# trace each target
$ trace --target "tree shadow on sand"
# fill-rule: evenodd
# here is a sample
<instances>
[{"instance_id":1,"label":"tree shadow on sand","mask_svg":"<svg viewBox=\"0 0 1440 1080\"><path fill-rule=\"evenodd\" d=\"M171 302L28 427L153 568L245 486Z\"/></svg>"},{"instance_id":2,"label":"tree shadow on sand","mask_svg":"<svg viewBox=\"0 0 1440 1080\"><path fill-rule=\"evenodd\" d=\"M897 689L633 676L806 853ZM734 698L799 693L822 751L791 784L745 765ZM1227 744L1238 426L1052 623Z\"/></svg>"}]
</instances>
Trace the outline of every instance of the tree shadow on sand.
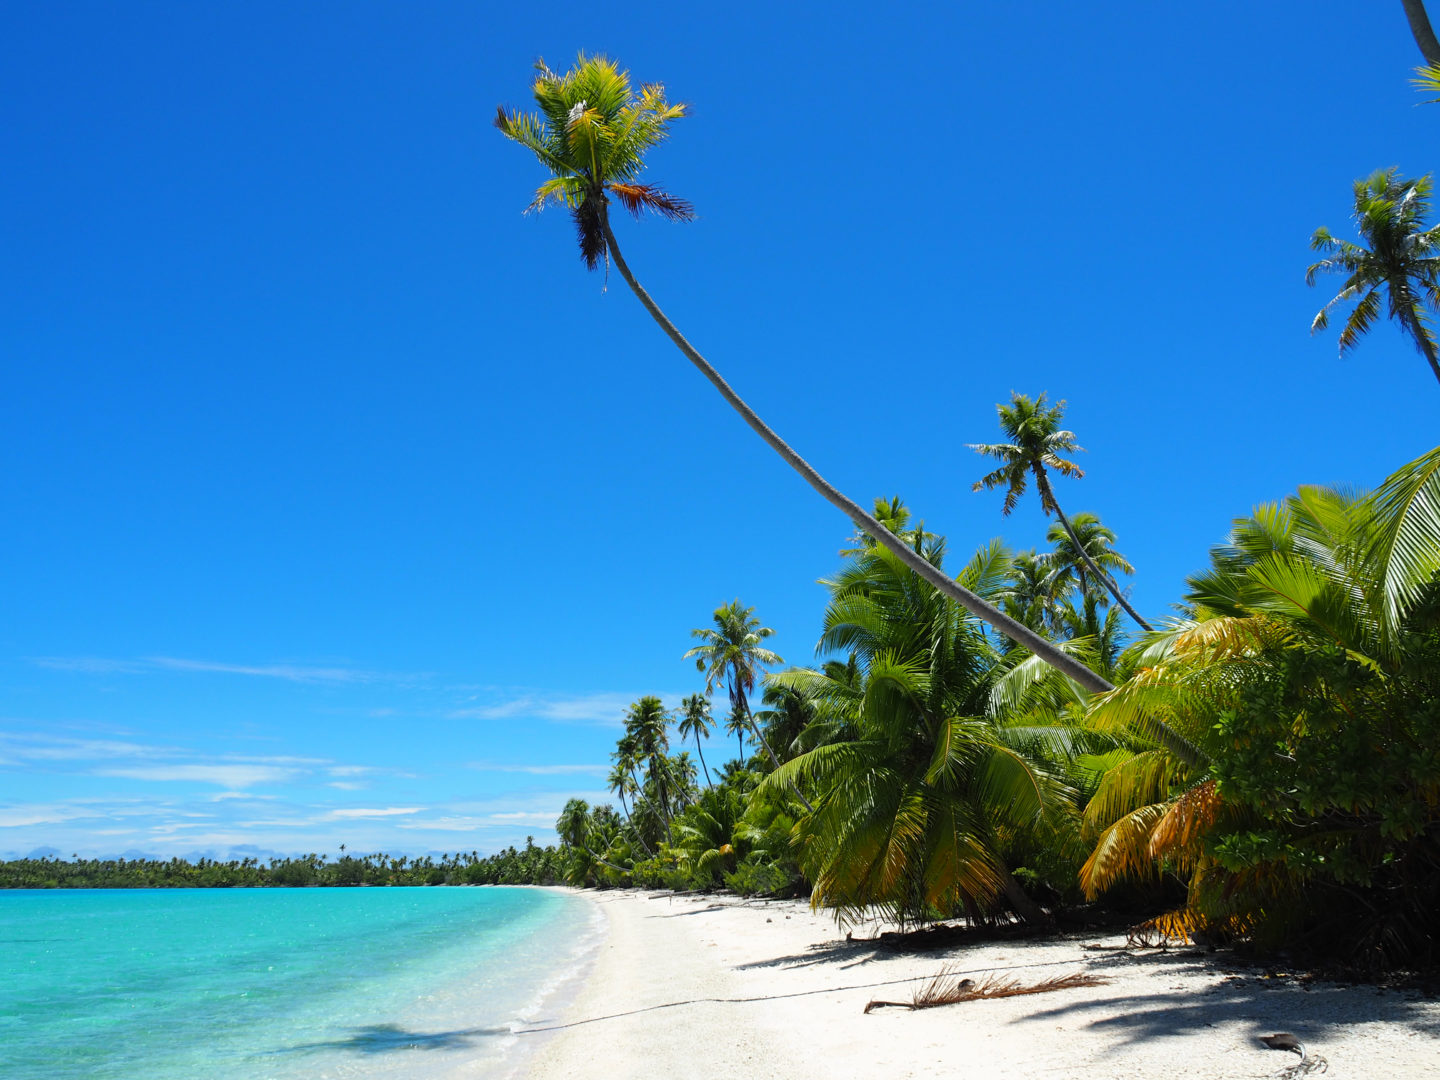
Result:
<instances>
[{"instance_id":1,"label":"tree shadow on sand","mask_svg":"<svg viewBox=\"0 0 1440 1080\"><path fill-rule=\"evenodd\" d=\"M1440 1037L1440 1020L1425 1010L1425 997L1418 992L1306 980L1299 976L1283 976L1255 968L1234 968L1213 960L1201 963L1224 978L1201 992L1177 987L1140 994L1104 991L1056 1002L1055 1006L1027 1013L1011 1022L1047 1024L1094 1015L1088 1026L1093 1030L1118 1036L1123 1043L1144 1043L1159 1038L1193 1035L1221 1025L1249 1026L1257 1037L1278 1028L1294 1032L1303 1040L1338 1040L1354 1029L1370 1023L1398 1024L1431 1037ZM1167 971L1193 973L1197 963L1189 957L1161 953L1144 956L1129 955L1127 966L1141 963L1150 969L1150 978L1163 986Z\"/></svg>"},{"instance_id":2,"label":"tree shadow on sand","mask_svg":"<svg viewBox=\"0 0 1440 1080\"><path fill-rule=\"evenodd\" d=\"M374 1024L356 1028L350 1036L339 1039L297 1045L280 1052L285 1053L327 1050L347 1050L372 1055L407 1050L438 1050L471 1048L485 1038L512 1035L510 1028L475 1028L431 1033L412 1031L395 1024Z\"/></svg>"}]
</instances>

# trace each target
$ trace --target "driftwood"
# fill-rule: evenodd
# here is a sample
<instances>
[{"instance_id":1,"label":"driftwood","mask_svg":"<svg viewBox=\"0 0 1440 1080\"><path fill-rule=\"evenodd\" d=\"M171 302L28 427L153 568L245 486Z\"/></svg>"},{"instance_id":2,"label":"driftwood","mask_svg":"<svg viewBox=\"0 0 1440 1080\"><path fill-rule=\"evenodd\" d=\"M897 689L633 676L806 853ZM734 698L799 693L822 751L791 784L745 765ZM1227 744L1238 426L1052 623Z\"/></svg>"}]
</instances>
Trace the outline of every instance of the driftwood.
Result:
<instances>
[{"instance_id":1,"label":"driftwood","mask_svg":"<svg viewBox=\"0 0 1440 1080\"><path fill-rule=\"evenodd\" d=\"M969 978L956 978L956 973L948 969L934 977L928 984L916 991L911 1002L872 1000L864 1008L866 1015L874 1009L884 1007L897 1007L913 1010L930 1008L976 1000L1016 996L1089 986L1101 985L1109 981L1103 978L1078 972L1032 984L1022 984L1014 979L991 975L978 982Z\"/></svg>"}]
</instances>

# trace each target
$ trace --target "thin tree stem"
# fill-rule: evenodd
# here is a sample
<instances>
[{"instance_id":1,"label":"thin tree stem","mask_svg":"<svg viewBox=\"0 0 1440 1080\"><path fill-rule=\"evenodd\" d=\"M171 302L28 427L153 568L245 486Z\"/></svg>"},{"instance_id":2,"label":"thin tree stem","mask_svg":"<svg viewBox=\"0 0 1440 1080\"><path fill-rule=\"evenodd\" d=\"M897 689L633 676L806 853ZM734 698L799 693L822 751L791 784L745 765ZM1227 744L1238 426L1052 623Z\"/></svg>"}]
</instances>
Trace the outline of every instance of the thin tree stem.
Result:
<instances>
[{"instance_id":1,"label":"thin tree stem","mask_svg":"<svg viewBox=\"0 0 1440 1080\"><path fill-rule=\"evenodd\" d=\"M910 548L852 500L831 485L768 426L676 328L632 274L621 253L608 220L608 208L601 203L600 222L609 251L619 272L654 320L678 348L709 381L746 423L822 497L846 515L853 523L898 557L906 566L970 612L1066 675L1086 690L1097 694L1114 688L1111 683L1051 643L962 586Z\"/></svg>"}]
</instances>

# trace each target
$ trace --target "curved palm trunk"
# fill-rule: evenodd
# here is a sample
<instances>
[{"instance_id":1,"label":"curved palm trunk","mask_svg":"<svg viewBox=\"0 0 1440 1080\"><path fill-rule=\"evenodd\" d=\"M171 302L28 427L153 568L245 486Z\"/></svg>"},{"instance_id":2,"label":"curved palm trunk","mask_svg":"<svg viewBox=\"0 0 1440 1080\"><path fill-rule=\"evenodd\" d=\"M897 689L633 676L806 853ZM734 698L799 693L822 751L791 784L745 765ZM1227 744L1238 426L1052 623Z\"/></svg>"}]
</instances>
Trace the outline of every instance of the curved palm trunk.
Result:
<instances>
[{"instance_id":1,"label":"curved palm trunk","mask_svg":"<svg viewBox=\"0 0 1440 1080\"><path fill-rule=\"evenodd\" d=\"M706 778L707 787L713 787L713 783L708 772L708 766L705 761L699 733L697 729L696 736L697 752L701 761Z\"/></svg>"},{"instance_id":2,"label":"curved palm trunk","mask_svg":"<svg viewBox=\"0 0 1440 1080\"><path fill-rule=\"evenodd\" d=\"M1042 492L1042 499L1052 507L1076 550L1096 581L1100 582L1112 596L1120 607L1146 632L1152 632L1153 628L1141 617L1125 599L1112 579L1093 560L1080 541L1069 521L1054 496L1047 478L1042 471L1036 470L1037 487ZM1085 586L1082 580L1082 593Z\"/></svg>"},{"instance_id":3,"label":"curved palm trunk","mask_svg":"<svg viewBox=\"0 0 1440 1080\"><path fill-rule=\"evenodd\" d=\"M608 219L608 208L601 204L600 223L611 255L623 278L661 329L757 434L818 493L865 532L897 556L905 565L970 612L1030 651L1093 694L1113 689L1112 684L1053 644L960 585L913 550L858 505L835 488L789 446L740 398L724 379L682 335L630 272L617 244Z\"/></svg>"},{"instance_id":4,"label":"curved palm trunk","mask_svg":"<svg viewBox=\"0 0 1440 1080\"><path fill-rule=\"evenodd\" d=\"M1423 0L1402 0L1403 5L1412 35L1427 64L1432 66L1440 65L1440 40L1437 40L1426 11Z\"/></svg>"}]
</instances>

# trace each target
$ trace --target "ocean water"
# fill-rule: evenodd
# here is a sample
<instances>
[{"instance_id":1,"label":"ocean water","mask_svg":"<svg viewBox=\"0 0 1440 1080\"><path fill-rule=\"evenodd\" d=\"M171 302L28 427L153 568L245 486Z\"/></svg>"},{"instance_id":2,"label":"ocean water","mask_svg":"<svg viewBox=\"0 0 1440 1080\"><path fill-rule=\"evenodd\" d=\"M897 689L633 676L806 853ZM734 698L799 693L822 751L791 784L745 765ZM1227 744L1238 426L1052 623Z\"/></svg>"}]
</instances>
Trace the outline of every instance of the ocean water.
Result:
<instances>
[{"instance_id":1,"label":"ocean water","mask_svg":"<svg viewBox=\"0 0 1440 1080\"><path fill-rule=\"evenodd\" d=\"M9 1080L327 1080L331 1078L496 1078L511 1075L525 1050L515 1029L553 1021L558 998L599 940L599 917L594 906L572 895L533 888L386 888L362 889L0 890L0 1077Z\"/></svg>"}]
</instances>

